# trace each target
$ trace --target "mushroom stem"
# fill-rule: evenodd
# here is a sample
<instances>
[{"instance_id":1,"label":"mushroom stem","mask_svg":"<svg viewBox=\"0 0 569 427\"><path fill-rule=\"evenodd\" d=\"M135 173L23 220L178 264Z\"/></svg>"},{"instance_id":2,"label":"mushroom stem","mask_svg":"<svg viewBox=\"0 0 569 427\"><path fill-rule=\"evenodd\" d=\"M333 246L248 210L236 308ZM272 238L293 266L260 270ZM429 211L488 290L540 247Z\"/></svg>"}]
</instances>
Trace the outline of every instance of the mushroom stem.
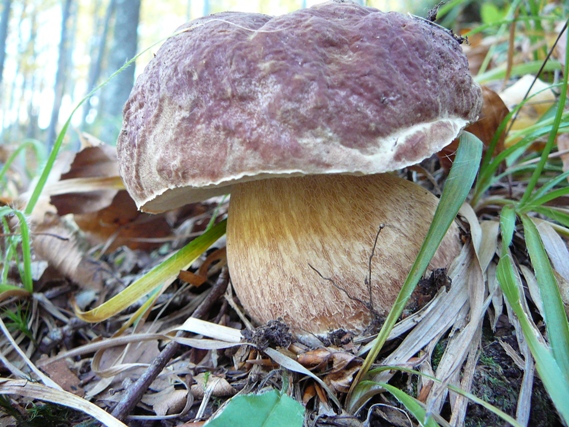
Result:
<instances>
[{"instance_id":1,"label":"mushroom stem","mask_svg":"<svg viewBox=\"0 0 569 427\"><path fill-rule=\"evenodd\" d=\"M232 192L227 230L227 252L230 272L235 290L245 308L255 321L262 323L281 317L297 335L322 334L341 328L361 332L369 325L373 317L369 306L371 301L375 313L383 317L388 313L418 253L434 214L439 199L420 186L388 173L364 176L342 175L321 175L261 180L234 185ZM458 227L453 224L432 261L429 268L448 268L460 249ZM378 230L383 225L372 261L370 256ZM366 283L371 270L371 285Z\"/></svg>"}]
</instances>

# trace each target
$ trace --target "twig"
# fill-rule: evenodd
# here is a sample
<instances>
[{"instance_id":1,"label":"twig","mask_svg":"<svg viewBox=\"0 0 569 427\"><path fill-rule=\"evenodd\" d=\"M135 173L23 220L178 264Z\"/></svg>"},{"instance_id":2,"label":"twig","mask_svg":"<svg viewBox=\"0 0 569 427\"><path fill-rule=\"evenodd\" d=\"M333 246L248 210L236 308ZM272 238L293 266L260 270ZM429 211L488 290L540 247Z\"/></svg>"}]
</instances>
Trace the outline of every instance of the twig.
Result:
<instances>
[{"instance_id":1,"label":"twig","mask_svg":"<svg viewBox=\"0 0 569 427\"><path fill-rule=\"evenodd\" d=\"M143 395L154 380L165 367L168 362L172 359L180 347L179 343L175 341L171 341L155 359L145 372L141 376L125 393L123 397L113 410L112 415L119 420L124 421L132 411L141 399ZM209 311L211 307L225 292L228 282L228 272L225 266L221 272L215 284L206 298L194 312L191 317L198 318L203 318ZM184 331L179 331L176 336L182 337L186 334Z\"/></svg>"},{"instance_id":2,"label":"twig","mask_svg":"<svg viewBox=\"0 0 569 427\"><path fill-rule=\"evenodd\" d=\"M379 225L378 230L375 237L371 252L369 257L368 266L368 276L365 280L365 284L367 285L369 294L369 303L372 309L374 308L372 289L371 285L372 279L372 261L375 254L376 249L379 236L381 232L385 227L383 223Z\"/></svg>"}]
</instances>

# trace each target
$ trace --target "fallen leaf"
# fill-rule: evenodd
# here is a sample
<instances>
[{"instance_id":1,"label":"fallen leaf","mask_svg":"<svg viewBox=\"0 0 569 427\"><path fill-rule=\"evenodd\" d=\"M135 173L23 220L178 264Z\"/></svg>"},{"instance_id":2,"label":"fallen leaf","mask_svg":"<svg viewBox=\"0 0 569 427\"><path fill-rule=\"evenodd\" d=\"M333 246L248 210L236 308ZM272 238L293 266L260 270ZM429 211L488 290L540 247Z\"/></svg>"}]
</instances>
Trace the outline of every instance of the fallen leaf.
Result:
<instances>
[{"instance_id":1,"label":"fallen leaf","mask_svg":"<svg viewBox=\"0 0 569 427\"><path fill-rule=\"evenodd\" d=\"M520 109L515 119L511 124L511 131L521 130L533 125L548 111L555 102L555 95L551 89L550 85L531 75L524 75L512 85L499 93L500 98L504 101L505 105L511 110L522 102L526 97L530 98ZM505 142L505 147L510 147L519 141L522 138L514 136L509 136Z\"/></svg>"},{"instance_id":2,"label":"fallen leaf","mask_svg":"<svg viewBox=\"0 0 569 427\"><path fill-rule=\"evenodd\" d=\"M191 391L193 396L200 399L204 397L206 390L211 391L211 395L215 397L226 397L233 396L238 392L229 383L228 381L221 377L208 373L200 373L194 377L196 384L191 386Z\"/></svg>"},{"instance_id":3,"label":"fallen leaf","mask_svg":"<svg viewBox=\"0 0 569 427\"><path fill-rule=\"evenodd\" d=\"M78 396L83 397L84 391L81 386L81 383L78 377L69 368L65 359L59 359L42 366L42 370L55 382L62 387L62 389Z\"/></svg>"},{"instance_id":4,"label":"fallen leaf","mask_svg":"<svg viewBox=\"0 0 569 427\"><path fill-rule=\"evenodd\" d=\"M175 389L174 386L170 386L156 393L146 393L142 399L142 402L152 407L152 408L156 415L161 416L178 413L184 409L187 400L188 392L189 391L180 389L180 390Z\"/></svg>"},{"instance_id":5,"label":"fallen leaf","mask_svg":"<svg viewBox=\"0 0 569 427\"><path fill-rule=\"evenodd\" d=\"M43 222L34 227L34 237L32 241L34 252L37 258L48 262L50 269L56 270L60 274L68 278L83 288L94 289L100 289L106 276L104 264L88 259L80 248L81 244L72 226L67 224L63 219L54 214L46 213Z\"/></svg>"},{"instance_id":6,"label":"fallen leaf","mask_svg":"<svg viewBox=\"0 0 569 427\"><path fill-rule=\"evenodd\" d=\"M569 134L565 133L557 135L557 141L558 151L565 153L560 155L563 164L562 171L566 173L569 169Z\"/></svg>"},{"instance_id":7,"label":"fallen leaf","mask_svg":"<svg viewBox=\"0 0 569 427\"><path fill-rule=\"evenodd\" d=\"M109 205L95 212L79 214L74 215L75 222L86 234L89 241L94 244L106 243L106 252L111 252L123 245L131 249L150 250L162 244L164 238L171 235L171 230L164 214L156 215L145 214L138 211L134 202L125 190L116 193Z\"/></svg>"},{"instance_id":8,"label":"fallen leaf","mask_svg":"<svg viewBox=\"0 0 569 427\"><path fill-rule=\"evenodd\" d=\"M486 86L482 86L483 100L483 107L479 119L474 123L465 128L465 130L475 135L484 143L484 147L487 148L494 137L499 126L509 112L508 109L498 94ZM456 139L437 154L444 169L449 170L454 159L454 154L458 147L458 139ZM498 141L494 155L502 151L504 146L505 134L503 134Z\"/></svg>"}]
</instances>

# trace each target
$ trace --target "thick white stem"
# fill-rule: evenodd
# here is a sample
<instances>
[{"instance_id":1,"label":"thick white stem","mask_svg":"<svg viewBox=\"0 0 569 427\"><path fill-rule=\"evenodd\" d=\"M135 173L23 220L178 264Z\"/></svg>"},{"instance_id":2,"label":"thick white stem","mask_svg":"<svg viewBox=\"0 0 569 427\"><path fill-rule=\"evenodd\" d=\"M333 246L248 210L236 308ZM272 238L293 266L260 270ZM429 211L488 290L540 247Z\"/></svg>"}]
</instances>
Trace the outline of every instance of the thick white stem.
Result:
<instances>
[{"instance_id":1,"label":"thick white stem","mask_svg":"<svg viewBox=\"0 0 569 427\"><path fill-rule=\"evenodd\" d=\"M372 308L381 315L387 314L400 289L425 237L439 200L422 187L390 174L364 176L326 175L260 180L237 185L232 190L227 231L227 249L230 272L237 295L253 319L261 323L281 317L296 334L321 334L340 328L363 331L372 319L369 310L359 300L369 304L369 291L366 281L369 269L369 259L378 228L383 224L371 266ZM431 264L431 268L448 267L460 250L458 229L454 223Z\"/></svg>"}]
</instances>

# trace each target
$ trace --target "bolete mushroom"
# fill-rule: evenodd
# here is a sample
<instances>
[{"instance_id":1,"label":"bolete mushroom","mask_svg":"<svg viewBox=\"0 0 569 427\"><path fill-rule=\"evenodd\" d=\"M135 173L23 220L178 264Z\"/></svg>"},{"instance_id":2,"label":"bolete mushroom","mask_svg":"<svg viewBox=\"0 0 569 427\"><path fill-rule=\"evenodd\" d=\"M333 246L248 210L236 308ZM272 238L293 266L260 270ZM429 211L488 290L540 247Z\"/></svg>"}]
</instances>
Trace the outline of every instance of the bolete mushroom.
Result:
<instances>
[{"instance_id":1,"label":"bolete mushroom","mask_svg":"<svg viewBox=\"0 0 569 427\"><path fill-rule=\"evenodd\" d=\"M298 334L320 334L339 328L363 331L373 314L386 315L398 293L425 236L437 204L437 198L419 185L388 173L422 161L451 142L466 124L477 119L481 106L481 90L469 75L467 61L454 35L426 20L397 13L387 13L350 3L330 2L277 17L248 13L221 13L193 21L180 28L180 33L166 41L138 79L124 110L124 126L117 142L121 174L127 188L141 210L159 212L231 192L227 234L227 250L230 273L236 293L251 317L260 323L281 317ZM460 249L457 227L452 226L431 264L431 268L448 267ZM371 263L371 283L367 284L373 240L382 224L375 255Z\"/></svg>"}]
</instances>

